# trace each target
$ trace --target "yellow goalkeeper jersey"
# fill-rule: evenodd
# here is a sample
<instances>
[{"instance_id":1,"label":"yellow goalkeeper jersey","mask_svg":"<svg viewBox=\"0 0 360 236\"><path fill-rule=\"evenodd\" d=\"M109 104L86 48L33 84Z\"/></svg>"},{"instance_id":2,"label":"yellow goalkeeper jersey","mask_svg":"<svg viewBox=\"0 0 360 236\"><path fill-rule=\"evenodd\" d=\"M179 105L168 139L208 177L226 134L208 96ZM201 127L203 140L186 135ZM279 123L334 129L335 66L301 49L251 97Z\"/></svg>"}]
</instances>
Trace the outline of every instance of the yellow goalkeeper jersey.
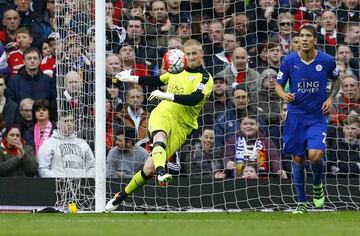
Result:
<instances>
[{"instance_id":1,"label":"yellow goalkeeper jersey","mask_svg":"<svg viewBox=\"0 0 360 236\"><path fill-rule=\"evenodd\" d=\"M160 102L160 103L152 112L160 113L164 113L172 116L176 121L185 126L189 126L193 129L197 129L198 127L197 119L200 112L210 95L212 91L213 87L213 79L209 73L202 67L197 68L184 70L183 72L177 74L173 74L167 73L160 76L160 80L166 84L167 84L167 92L172 93L176 95L189 95L196 91L200 91L205 95L201 102L194 106L188 106L164 100Z\"/></svg>"}]
</instances>

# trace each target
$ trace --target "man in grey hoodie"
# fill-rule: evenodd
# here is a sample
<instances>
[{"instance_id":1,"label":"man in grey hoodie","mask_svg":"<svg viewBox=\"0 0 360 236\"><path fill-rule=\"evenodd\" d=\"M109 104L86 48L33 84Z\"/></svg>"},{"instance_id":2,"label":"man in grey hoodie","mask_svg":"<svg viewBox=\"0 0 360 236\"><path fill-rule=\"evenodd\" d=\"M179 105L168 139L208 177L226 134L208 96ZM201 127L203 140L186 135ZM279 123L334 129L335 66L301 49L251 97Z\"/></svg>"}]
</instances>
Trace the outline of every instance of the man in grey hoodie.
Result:
<instances>
[{"instance_id":1,"label":"man in grey hoodie","mask_svg":"<svg viewBox=\"0 0 360 236\"><path fill-rule=\"evenodd\" d=\"M40 177L75 178L86 178L88 177L95 178L95 158L92 151L86 141L77 137L74 131L74 115L71 113L66 111L61 113L58 123L57 122L58 129L55 130L50 138L44 141L40 148L38 153L39 171Z\"/></svg>"}]
</instances>

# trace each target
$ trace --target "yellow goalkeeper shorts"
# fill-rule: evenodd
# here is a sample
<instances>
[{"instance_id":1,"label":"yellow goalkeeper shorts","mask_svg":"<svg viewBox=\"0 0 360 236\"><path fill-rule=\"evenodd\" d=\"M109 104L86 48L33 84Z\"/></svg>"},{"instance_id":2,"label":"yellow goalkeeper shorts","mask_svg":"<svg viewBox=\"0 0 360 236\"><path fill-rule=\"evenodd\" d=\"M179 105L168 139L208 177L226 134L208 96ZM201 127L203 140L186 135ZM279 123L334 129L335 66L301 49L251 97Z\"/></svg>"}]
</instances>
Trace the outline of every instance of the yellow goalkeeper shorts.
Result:
<instances>
[{"instance_id":1,"label":"yellow goalkeeper shorts","mask_svg":"<svg viewBox=\"0 0 360 236\"><path fill-rule=\"evenodd\" d=\"M186 140L188 134L190 134L193 128L179 124L175 118L167 114L156 112L156 108L150 115L148 123L148 130L151 138L154 131L164 131L167 135L167 144L165 149L167 156L167 160L178 150L179 150Z\"/></svg>"}]
</instances>

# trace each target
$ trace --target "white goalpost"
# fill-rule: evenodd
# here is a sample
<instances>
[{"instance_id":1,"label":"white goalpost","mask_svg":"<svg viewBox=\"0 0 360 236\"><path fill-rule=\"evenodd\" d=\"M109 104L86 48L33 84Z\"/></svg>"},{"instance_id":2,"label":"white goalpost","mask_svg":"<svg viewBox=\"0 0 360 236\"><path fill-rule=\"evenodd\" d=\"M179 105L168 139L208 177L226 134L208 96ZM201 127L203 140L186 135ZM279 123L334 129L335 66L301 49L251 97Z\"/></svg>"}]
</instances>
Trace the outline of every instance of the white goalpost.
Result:
<instances>
[{"instance_id":1,"label":"white goalpost","mask_svg":"<svg viewBox=\"0 0 360 236\"><path fill-rule=\"evenodd\" d=\"M95 191L95 212L101 212L105 210L106 198L106 143L104 138L106 135L106 117L105 86L105 79L106 55L105 44L106 40L105 33L105 0L95 0L95 64L95 82L96 86L95 107L96 114L95 123L95 133L96 131L95 140L96 166Z\"/></svg>"}]
</instances>

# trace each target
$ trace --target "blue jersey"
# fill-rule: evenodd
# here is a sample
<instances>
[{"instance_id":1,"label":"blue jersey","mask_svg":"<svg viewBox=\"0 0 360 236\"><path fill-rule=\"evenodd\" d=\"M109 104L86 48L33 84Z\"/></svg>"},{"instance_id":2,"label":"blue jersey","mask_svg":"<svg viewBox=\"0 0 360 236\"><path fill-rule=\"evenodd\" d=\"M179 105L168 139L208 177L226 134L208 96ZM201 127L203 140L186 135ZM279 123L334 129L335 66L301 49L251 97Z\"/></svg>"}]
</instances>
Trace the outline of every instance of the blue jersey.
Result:
<instances>
[{"instance_id":1,"label":"blue jersey","mask_svg":"<svg viewBox=\"0 0 360 236\"><path fill-rule=\"evenodd\" d=\"M312 114L316 116L322 114L322 110L321 109L322 105L326 99L326 87L328 78L334 80L338 79L338 70L336 67L335 59L328 55L318 50L317 55L312 62L306 63L301 59L297 52L291 53L284 58L277 77L277 82L283 86L289 81L291 93L295 93L295 100L289 104L288 111L295 114Z\"/></svg>"}]
</instances>

